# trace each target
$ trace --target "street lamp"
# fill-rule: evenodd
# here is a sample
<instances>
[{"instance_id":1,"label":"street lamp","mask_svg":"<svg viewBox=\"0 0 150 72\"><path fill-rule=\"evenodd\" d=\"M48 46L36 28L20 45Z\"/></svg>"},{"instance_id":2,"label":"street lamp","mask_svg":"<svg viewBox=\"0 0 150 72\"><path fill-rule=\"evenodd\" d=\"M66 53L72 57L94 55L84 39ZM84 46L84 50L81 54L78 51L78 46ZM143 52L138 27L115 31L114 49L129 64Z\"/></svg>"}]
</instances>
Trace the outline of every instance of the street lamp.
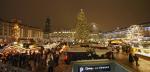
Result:
<instances>
[{"instance_id":1,"label":"street lamp","mask_svg":"<svg viewBox=\"0 0 150 72\"><path fill-rule=\"evenodd\" d=\"M92 27L92 31L94 32L98 32L97 31L96 23L94 22L91 23Z\"/></svg>"}]
</instances>

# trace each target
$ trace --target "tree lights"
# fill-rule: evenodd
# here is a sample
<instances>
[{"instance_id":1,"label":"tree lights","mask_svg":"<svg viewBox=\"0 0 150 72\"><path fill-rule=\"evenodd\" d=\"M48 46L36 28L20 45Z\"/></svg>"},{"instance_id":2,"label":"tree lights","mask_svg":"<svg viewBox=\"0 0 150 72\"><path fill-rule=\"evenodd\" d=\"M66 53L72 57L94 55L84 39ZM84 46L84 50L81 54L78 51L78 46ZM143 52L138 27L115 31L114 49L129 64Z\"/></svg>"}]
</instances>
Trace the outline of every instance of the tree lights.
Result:
<instances>
[{"instance_id":1,"label":"tree lights","mask_svg":"<svg viewBox=\"0 0 150 72\"><path fill-rule=\"evenodd\" d=\"M15 41L19 41L18 40L20 36L20 28L18 24L19 23L15 23L13 29L13 35L12 35L15 39Z\"/></svg>"},{"instance_id":2,"label":"tree lights","mask_svg":"<svg viewBox=\"0 0 150 72\"><path fill-rule=\"evenodd\" d=\"M89 37L90 31L90 27L88 23L87 24L87 19L83 10L82 8L80 11L80 12L77 17L77 22L75 30L76 34L75 32L75 40L78 41L82 42L86 42Z\"/></svg>"}]
</instances>

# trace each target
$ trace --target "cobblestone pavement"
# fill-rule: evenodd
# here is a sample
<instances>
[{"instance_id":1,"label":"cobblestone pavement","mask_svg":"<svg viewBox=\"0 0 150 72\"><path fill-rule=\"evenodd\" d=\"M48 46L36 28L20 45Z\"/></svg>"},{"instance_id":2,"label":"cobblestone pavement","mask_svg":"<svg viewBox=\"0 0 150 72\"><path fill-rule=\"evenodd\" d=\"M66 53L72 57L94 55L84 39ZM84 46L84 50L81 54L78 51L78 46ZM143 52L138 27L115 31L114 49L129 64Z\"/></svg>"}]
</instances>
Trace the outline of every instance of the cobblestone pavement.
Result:
<instances>
[{"instance_id":1,"label":"cobblestone pavement","mask_svg":"<svg viewBox=\"0 0 150 72\"><path fill-rule=\"evenodd\" d=\"M126 68L130 70L132 72L150 72L150 67L149 69L150 65L150 61L142 59L141 57L139 60L139 66L136 66L134 61L134 63L129 63L128 60L128 55L123 53L118 53L120 54L115 54L115 59L118 63L122 65ZM63 55L61 55L59 62L60 62L58 66L56 67L54 72L71 72L72 65L66 65L63 60Z\"/></svg>"},{"instance_id":2,"label":"cobblestone pavement","mask_svg":"<svg viewBox=\"0 0 150 72\"><path fill-rule=\"evenodd\" d=\"M63 60L63 56L64 58L63 53L60 57L59 61L59 65L56 67L54 72L71 72L72 68L72 67L71 63L70 65L66 65ZM106 53L108 50L104 50L96 49L96 52L99 56ZM77 48L79 47L78 45Z\"/></svg>"},{"instance_id":3,"label":"cobblestone pavement","mask_svg":"<svg viewBox=\"0 0 150 72\"><path fill-rule=\"evenodd\" d=\"M150 61L140 58L139 59L139 66L136 66L135 62L133 63L129 63L128 60L128 55L124 53L118 53L120 54L115 54L115 58L117 62L124 66L126 68L132 71L133 72L150 72L150 67L149 69L150 65Z\"/></svg>"},{"instance_id":4,"label":"cobblestone pavement","mask_svg":"<svg viewBox=\"0 0 150 72\"><path fill-rule=\"evenodd\" d=\"M149 69L150 65L150 61L148 60L142 59L144 58L139 58L139 66L136 66L135 62L133 63L129 63L128 60L128 55L124 53L117 53L119 54L114 54L115 58L115 62L116 61L123 66L132 72L150 72L150 67ZM72 70L72 64L68 65L65 64L63 60L64 55L62 54L60 57L59 61L59 65L58 66L54 68L54 72L71 72ZM38 68L37 66L34 71L31 72L47 72L47 68L43 67L42 66L41 64Z\"/></svg>"},{"instance_id":5,"label":"cobblestone pavement","mask_svg":"<svg viewBox=\"0 0 150 72\"><path fill-rule=\"evenodd\" d=\"M55 68L54 72L71 72L72 65L71 64L69 65L65 64L63 60L63 53L60 57L59 61L59 65Z\"/></svg>"}]
</instances>

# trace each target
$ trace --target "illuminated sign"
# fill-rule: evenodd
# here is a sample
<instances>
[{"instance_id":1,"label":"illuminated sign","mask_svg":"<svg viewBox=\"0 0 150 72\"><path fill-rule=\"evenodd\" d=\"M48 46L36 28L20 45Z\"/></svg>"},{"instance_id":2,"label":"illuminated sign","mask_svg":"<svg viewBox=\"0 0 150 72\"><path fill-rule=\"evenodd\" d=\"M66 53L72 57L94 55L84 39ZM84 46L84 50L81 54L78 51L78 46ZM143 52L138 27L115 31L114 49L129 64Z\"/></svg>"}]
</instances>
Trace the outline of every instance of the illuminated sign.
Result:
<instances>
[{"instance_id":1,"label":"illuminated sign","mask_svg":"<svg viewBox=\"0 0 150 72\"><path fill-rule=\"evenodd\" d=\"M111 70L110 65L101 65L99 66L81 66L78 68L78 72L107 72L105 71L109 72Z\"/></svg>"}]
</instances>

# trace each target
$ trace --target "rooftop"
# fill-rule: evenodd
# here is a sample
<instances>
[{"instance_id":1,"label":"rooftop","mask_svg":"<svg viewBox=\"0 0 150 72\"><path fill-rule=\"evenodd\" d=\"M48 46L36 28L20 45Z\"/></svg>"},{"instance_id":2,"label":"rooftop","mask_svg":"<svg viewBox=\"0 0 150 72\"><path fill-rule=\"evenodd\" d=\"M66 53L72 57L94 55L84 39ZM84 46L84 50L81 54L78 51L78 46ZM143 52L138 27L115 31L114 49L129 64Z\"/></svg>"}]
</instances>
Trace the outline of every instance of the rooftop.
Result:
<instances>
[{"instance_id":1,"label":"rooftop","mask_svg":"<svg viewBox=\"0 0 150 72\"><path fill-rule=\"evenodd\" d=\"M137 25L141 25L145 27L149 27L150 25L150 21L146 21L148 22L144 22Z\"/></svg>"}]
</instances>

